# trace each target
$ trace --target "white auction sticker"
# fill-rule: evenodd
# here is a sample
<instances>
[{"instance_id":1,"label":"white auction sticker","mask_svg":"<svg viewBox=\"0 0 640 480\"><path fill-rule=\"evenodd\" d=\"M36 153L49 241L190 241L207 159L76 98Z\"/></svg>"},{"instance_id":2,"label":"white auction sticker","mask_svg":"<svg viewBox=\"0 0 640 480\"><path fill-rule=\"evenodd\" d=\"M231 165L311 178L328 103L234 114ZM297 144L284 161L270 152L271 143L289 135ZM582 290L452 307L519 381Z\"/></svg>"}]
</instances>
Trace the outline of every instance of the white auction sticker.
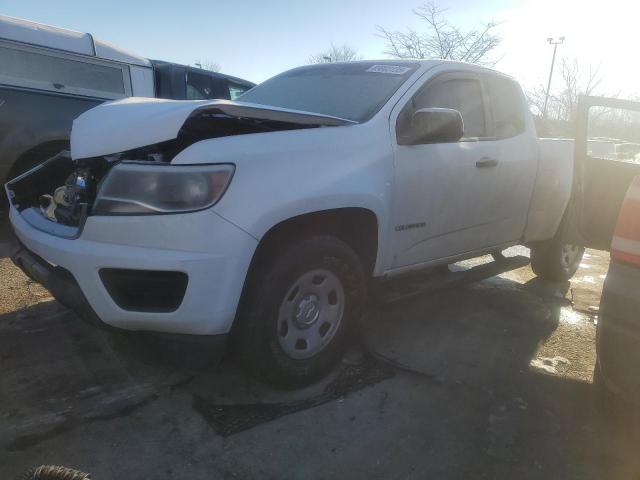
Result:
<instances>
[{"instance_id":1,"label":"white auction sticker","mask_svg":"<svg viewBox=\"0 0 640 480\"><path fill-rule=\"evenodd\" d=\"M394 74L398 75L402 75L411 70L410 68L401 66L393 65L375 65L366 70L367 72L380 73Z\"/></svg>"}]
</instances>

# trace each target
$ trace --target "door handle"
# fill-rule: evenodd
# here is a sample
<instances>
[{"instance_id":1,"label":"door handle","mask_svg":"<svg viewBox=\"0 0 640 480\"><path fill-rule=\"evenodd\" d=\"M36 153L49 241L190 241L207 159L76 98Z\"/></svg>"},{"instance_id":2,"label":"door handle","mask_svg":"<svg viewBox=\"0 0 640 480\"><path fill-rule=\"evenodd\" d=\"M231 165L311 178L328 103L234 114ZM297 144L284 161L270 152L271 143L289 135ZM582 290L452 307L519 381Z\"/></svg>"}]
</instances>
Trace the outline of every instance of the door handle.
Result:
<instances>
[{"instance_id":1,"label":"door handle","mask_svg":"<svg viewBox=\"0 0 640 480\"><path fill-rule=\"evenodd\" d=\"M499 162L495 159L487 157L484 157L477 161L476 162L476 167L479 168L492 168L497 166Z\"/></svg>"}]
</instances>

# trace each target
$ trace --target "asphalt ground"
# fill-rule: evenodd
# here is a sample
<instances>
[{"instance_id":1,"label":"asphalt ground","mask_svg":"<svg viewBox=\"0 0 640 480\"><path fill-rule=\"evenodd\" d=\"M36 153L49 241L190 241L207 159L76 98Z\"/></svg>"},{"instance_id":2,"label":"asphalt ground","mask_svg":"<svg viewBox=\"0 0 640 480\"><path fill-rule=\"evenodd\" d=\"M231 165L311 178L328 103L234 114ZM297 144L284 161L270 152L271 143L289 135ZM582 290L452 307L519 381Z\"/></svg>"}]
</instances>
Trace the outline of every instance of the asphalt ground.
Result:
<instances>
[{"instance_id":1,"label":"asphalt ground","mask_svg":"<svg viewBox=\"0 0 640 480\"><path fill-rule=\"evenodd\" d=\"M613 431L597 407L592 381L599 296L609 260L606 252L588 251L575 278L563 285L539 282L528 266L479 281L425 294L391 305L370 304L362 338L332 375L315 385L296 391L280 391L247 376L232 360L224 359L220 364L190 368L166 358L145 354L141 343L85 324L4 258L0 258L0 479L12 479L36 464L60 464L91 472L94 479L360 478L375 479L471 478L570 479L640 478L636 439L626 432ZM6 255L6 245L0 235L0 257ZM463 269L486 258L456 266Z\"/></svg>"}]
</instances>

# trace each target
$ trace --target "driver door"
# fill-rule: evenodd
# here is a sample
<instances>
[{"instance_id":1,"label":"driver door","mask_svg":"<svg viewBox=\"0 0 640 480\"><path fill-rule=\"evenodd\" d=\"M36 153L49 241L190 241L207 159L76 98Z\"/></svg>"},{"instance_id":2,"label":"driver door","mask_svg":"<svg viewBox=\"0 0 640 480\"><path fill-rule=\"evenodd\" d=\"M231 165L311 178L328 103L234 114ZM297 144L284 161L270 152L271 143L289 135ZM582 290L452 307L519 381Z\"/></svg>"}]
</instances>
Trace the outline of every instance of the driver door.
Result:
<instances>
[{"instance_id":1,"label":"driver door","mask_svg":"<svg viewBox=\"0 0 640 480\"><path fill-rule=\"evenodd\" d=\"M490 135L491 125L487 97L482 81L472 72L462 71L434 74L414 93L408 92L409 98L397 106L392 118L395 171L392 216L391 269L417 265L486 248L495 218L496 185L497 147ZM461 140L449 143L433 143L417 145L399 145L397 141L398 129L406 128L416 110L431 107L449 108L461 112L464 124L464 134Z\"/></svg>"}]
</instances>

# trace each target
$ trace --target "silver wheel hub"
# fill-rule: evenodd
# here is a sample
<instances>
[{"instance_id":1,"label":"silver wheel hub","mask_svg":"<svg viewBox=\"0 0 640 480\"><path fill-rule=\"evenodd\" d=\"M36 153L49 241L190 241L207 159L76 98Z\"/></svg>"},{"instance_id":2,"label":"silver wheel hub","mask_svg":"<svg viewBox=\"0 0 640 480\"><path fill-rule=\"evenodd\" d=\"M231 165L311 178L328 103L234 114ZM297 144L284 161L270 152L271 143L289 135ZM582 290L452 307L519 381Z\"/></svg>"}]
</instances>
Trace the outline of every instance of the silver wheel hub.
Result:
<instances>
[{"instance_id":1,"label":"silver wheel hub","mask_svg":"<svg viewBox=\"0 0 640 480\"><path fill-rule=\"evenodd\" d=\"M312 357L320 352L331 342L340 326L344 311L345 296L341 281L336 275L326 269L316 269L301 275L288 290L280 306L277 330L278 339L282 349L287 356L296 359L304 359Z\"/></svg>"},{"instance_id":2,"label":"silver wheel hub","mask_svg":"<svg viewBox=\"0 0 640 480\"><path fill-rule=\"evenodd\" d=\"M298 304L295 308L294 319L295 324L301 329L305 329L311 327L319 318L321 311L321 306L318 297L314 294L309 294L305 295L300 300Z\"/></svg>"}]
</instances>

